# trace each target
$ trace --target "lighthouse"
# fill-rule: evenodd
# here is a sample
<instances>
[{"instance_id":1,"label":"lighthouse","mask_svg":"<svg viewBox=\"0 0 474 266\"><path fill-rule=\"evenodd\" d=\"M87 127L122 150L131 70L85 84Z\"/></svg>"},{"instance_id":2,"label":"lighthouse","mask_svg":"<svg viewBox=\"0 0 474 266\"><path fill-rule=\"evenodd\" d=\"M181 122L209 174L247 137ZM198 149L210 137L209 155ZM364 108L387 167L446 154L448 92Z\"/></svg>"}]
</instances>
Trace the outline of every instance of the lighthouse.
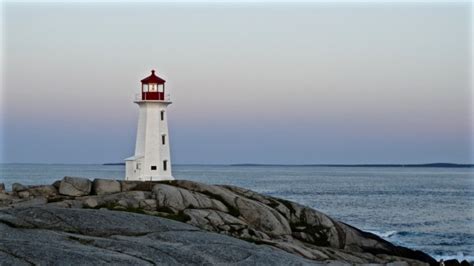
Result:
<instances>
[{"instance_id":1,"label":"lighthouse","mask_svg":"<svg viewBox=\"0 0 474 266\"><path fill-rule=\"evenodd\" d=\"M134 156L125 159L126 172L125 180L151 181L168 180L174 180L171 169L170 150L170 146L167 119L167 106L171 103L170 98L165 89L165 80L157 76L152 69L151 75L141 80L141 92L135 96L135 102L139 108L139 115Z\"/></svg>"}]
</instances>

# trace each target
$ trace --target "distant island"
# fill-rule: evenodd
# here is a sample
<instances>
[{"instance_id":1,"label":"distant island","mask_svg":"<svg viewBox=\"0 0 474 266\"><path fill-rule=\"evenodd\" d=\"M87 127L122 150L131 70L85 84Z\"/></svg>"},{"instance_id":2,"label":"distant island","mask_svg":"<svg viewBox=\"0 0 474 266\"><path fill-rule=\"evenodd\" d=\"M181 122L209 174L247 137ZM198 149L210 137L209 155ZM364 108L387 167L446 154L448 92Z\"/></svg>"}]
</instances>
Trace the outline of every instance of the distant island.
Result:
<instances>
[{"instance_id":1,"label":"distant island","mask_svg":"<svg viewBox=\"0 0 474 266\"><path fill-rule=\"evenodd\" d=\"M423 167L446 168L474 168L474 164L467 164L445 163L438 163L416 164L264 164L246 163L241 164L223 164L223 166L253 167L277 166L288 167L406 167L419 168ZM110 166L125 165L125 163L105 163L102 165ZM178 163L174 165L179 165Z\"/></svg>"},{"instance_id":2,"label":"distant island","mask_svg":"<svg viewBox=\"0 0 474 266\"><path fill-rule=\"evenodd\" d=\"M311 167L315 166L322 167L426 167L449 168L469 168L474 167L474 164L466 164L444 163L438 163L416 164L254 164L248 163L250 164L232 164L229 166L275 166L296 167L294 166L301 167Z\"/></svg>"}]
</instances>

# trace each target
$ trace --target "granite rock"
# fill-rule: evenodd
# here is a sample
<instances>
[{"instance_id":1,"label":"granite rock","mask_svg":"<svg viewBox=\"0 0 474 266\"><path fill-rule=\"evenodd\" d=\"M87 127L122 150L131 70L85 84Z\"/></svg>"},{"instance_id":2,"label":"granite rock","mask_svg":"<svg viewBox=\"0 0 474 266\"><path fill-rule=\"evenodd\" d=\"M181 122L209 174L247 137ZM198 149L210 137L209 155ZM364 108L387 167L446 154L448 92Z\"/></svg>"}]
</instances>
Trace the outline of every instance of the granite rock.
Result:
<instances>
[{"instance_id":1,"label":"granite rock","mask_svg":"<svg viewBox=\"0 0 474 266\"><path fill-rule=\"evenodd\" d=\"M92 188L93 193L97 195L103 195L116 193L121 192L121 183L115 180L103 179L94 179L93 183Z\"/></svg>"},{"instance_id":2,"label":"granite rock","mask_svg":"<svg viewBox=\"0 0 474 266\"><path fill-rule=\"evenodd\" d=\"M44 207L0 210L0 263L6 265L157 265L215 265L324 265L266 245L258 245L220 234L203 231L195 227L163 218L132 213L103 210L71 209Z\"/></svg>"},{"instance_id":3,"label":"granite rock","mask_svg":"<svg viewBox=\"0 0 474 266\"><path fill-rule=\"evenodd\" d=\"M121 215L129 215L125 212L143 213L151 217L159 216L182 222L183 226L193 226L200 229L229 236L268 247L297 256L303 260L297 263L323 263L333 265L360 264L401 265L416 265L437 264L435 260L423 252L413 250L390 243L373 234L366 232L334 219L314 209L289 201L260 194L250 190L233 186L211 185L183 180L156 182L115 181L93 182L108 187L97 195L90 195L91 182L86 179L64 177L59 187L59 195L52 198L45 193L33 193L29 189L23 190L31 194L28 198L19 198L15 193L0 202L4 208L18 208L32 206L44 206L54 209L55 216L46 215L47 209L41 209L37 215L31 208L24 213L31 212L36 221L31 221L19 212L15 212L14 216L21 216L25 223L38 228L48 229L46 225L39 227L35 224L39 217L46 217L44 223L53 226L64 223L71 227L67 232L78 234L86 234L90 237L123 237L126 232L141 229L143 225L135 227L135 220L120 225L115 222L108 223L110 217L116 216L108 213L103 222L95 219L80 226L68 218L59 222L55 214L62 216L63 212L56 208L74 209L67 213L73 217L84 208L123 211ZM108 235L111 227L105 230L103 225L120 227L123 232L116 232L116 236ZM154 263L163 261L141 254ZM102 212L83 212L87 215L93 213L100 219ZM122 255L123 247L117 247ZM144 232L136 234L151 236ZM95 187L94 192L101 191ZM186 237L187 231L181 233ZM231 261L220 261L227 264ZM166 241L176 241L170 238ZM127 251L132 252L131 246ZM89 228L85 230L77 228ZM219 261L213 258L213 262Z\"/></svg>"},{"instance_id":4,"label":"granite rock","mask_svg":"<svg viewBox=\"0 0 474 266\"><path fill-rule=\"evenodd\" d=\"M14 192L18 192L23 191L27 189L27 187L19 183L13 183L12 186L12 191Z\"/></svg>"},{"instance_id":5,"label":"granite rock","mask_svg":"<svg viewBox=\"0 0 474 266\"><path fill-rule=\"evenodd\" d=\"M91 191L92 183L89 179L85 178L75 177L64 177L60 184L59 191L60 194L68 196L82 196L89 195Z\"/></svg>"}]
</instances>

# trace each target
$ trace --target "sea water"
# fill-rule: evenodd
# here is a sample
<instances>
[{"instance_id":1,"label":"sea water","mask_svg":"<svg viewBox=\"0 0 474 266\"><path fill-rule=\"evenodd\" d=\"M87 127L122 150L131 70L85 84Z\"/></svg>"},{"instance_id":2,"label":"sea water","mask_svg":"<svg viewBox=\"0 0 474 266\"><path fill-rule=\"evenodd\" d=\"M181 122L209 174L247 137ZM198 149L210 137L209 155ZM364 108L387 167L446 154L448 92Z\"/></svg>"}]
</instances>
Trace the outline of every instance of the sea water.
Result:
<instances>
[{"instance_id":1,"label":"sea water","mask_svg":"<svg viewBox=\"0 0 474 266\"><path fill-rule=\"evenodd\" d=\"M366 231L372 232L393 243L424 251L437 259L461 259L474 260L474 168L414 168L392 167L338 167L316 166L234 166L212 165L174 165L173 174L177 179L184 179L213 184L226 184L239 186L272 196L294 201L321 211L332 217ZM10 190L12 183L16 182L26 185L49 184L67 175L94 178L123 179L125 166L33 164L0 164L0 179Z\"/></svg>"}]
</instances>

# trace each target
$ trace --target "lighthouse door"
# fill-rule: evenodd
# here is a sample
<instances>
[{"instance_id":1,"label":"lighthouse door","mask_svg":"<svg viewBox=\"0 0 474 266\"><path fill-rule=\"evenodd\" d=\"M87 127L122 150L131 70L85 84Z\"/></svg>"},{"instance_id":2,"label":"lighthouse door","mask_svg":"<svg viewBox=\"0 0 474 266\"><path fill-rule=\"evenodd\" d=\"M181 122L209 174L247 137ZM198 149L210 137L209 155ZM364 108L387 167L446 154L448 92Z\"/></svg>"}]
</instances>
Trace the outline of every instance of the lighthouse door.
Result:
<instances>
[{"instance_id":1,"label":"lighthouse door","mask_svg":"<svg viewBox=\"0 0 474 266\"><path fill-rule=\"evenodd\" d=\"M140 178L141 176L141 174L142 166L140 162L136 162L136 166L134 171L135 173L135 177L136 177Z\"/></svg>"}]
</instances>

